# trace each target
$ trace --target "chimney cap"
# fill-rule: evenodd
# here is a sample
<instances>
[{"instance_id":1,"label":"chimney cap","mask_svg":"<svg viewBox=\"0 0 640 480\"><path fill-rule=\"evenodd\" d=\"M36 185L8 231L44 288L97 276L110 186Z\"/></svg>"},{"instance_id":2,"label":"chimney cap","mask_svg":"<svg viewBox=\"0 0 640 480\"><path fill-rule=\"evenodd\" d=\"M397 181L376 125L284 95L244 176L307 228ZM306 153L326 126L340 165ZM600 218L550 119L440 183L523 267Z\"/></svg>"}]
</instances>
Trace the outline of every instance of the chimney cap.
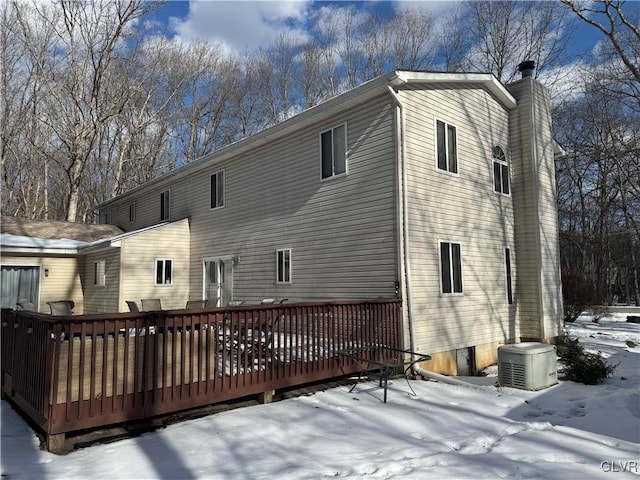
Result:
<instances>
[{"instance_id":1,"label":"chimney cap","mask_svg":"<svg viewBox=\"0 0 640 480\"><path fill-rule=\"evenodd\" d=\"M521 73L522 74L522 78L531 77L535 68L535 62L532 60L527 60L522 62L518 65L518 69Z\"/></svg>"}]
</instances>

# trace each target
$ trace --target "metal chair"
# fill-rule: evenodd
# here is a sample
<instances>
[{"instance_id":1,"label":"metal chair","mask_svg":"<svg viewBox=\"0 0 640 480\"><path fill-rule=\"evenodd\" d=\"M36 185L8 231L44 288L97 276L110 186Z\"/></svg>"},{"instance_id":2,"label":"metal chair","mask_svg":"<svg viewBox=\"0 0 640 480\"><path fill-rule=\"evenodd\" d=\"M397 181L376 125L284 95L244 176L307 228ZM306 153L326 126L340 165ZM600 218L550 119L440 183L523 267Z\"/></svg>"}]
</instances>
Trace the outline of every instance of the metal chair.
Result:
<instances>
[{"instance_id":1,"label":"metal chair","mask_svg":"<svg viewBox=\"0 0 640 480\"><path fill-rule=\"evenodd\" d=\"M186 304L186 309L194 309L207 308L208 304L208 300L188 300Z\"/></svg>"},{"instance_id":2,"label":"metal chair","mask_svg":"<svg viewBox=\"0 0 640 480\"><path fill-rule=\"evenodd\" d=\"M138 312L140 311L135 301L126 301L126 303L128 307L130 312Z\"/></svg>"},{"instance_id":3,"label":"metal chair","mask_svg":"<svg viewBox=\"0 0 640 480\"><path fill-rule=\"evenodd\" d=\"M71 303L67 301L55 301L53 302L46 302L49 306L51 311L51 315L73 315Z\"/></svg>"},{"instance_id":4,"label":"metal chair","mask_svg":"<svg viewBox=\"0 0 640 480\"><path fill-rule=\"evenodd\" d=\"M35 303L27 301L19 301L18 303L17 301L18 310L37 312L38 309Z\"/></svg>"},{"instance_id":5,"label":"metal chair","mask_svg":"<svg viewBox=\"0 0 640 480\"><path fill-rule=\"evenodd\" d=\"M142 309L142 311L148 312L149 311L158 311L162 310L161 304L161 300L158 298L153 298L151 299L141 299Z\"/></svg>"}]
</instances>

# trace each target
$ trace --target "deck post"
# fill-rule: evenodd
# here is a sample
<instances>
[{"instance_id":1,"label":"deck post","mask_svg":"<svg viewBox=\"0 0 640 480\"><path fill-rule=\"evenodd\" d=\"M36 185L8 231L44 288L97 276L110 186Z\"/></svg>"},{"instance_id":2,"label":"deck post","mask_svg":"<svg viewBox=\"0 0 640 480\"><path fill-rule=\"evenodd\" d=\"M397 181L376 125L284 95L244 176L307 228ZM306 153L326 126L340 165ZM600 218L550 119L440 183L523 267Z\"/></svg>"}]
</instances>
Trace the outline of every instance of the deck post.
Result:
<instances>
[{"instance_id":1,"label":"deck post","mask_svg":"<svg viewBox=\"0 0 640 480\"><path fill-rule=\"evenodd\" d=\"M51 453L56 454L67 454L70 450L67 446L66 435L63 433L59 434L46 434L46 450Z\"/></svg>"},{"instance_id":2,"label":"deck post","mask_svg":"<svg viewBox=\"0 0 640 480\"><path fill-rule=\"evenodd\" d=\"M258 402L261 404L265 404L272 403L274 394L275 394L275 390L271 390L260 393L258 397Z\"/></svg>"}]
</instances>

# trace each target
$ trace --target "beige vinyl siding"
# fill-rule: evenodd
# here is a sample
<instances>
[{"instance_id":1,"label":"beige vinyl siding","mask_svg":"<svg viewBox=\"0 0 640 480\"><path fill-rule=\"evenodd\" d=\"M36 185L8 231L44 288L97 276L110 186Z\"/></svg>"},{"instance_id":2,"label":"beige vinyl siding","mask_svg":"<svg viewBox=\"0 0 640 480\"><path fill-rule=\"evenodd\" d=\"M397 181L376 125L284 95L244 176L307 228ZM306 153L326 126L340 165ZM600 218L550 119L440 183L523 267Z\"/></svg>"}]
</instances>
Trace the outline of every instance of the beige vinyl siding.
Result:
<instances>
[{"instance_id":1,"label":"beige vinyl siding","mask_svg":"<svg viewBox=\"0 0 640 480\"><path fill-rule=\"evenodd\" d=\"M541 86L530 80L523 80L509 86L511 93L518 98L519 106L512 114L514 150L520 159L518 169L514 170L513 179L518 186L513 198L519 212L516 217L517 247L519 254L518 266L520 270L519 285L521 299L522 333L523 338L539 338L556 336L560 333L562 309L559 257L557 211L554 162L550 115L547 94ZM533 130L538 134L532 138Z\"/></svg>"},{"instance_id":2,"label":"beige vinyl siding","mask_svg":"<svg viewBox=\"0 0 640 480\"><path fill-rule=\"evenodd\" d=\"M406 106L408 195L413 307L415 319L416 347L419 351L438 352L517 337L516 307L507 305L504 260L504 247L511 247L514 284L516 278L512 198L493 192L493 170L492 147L500 144L509 157L509 114L492 96L482 89L461 89L443 85L429 90L408 90L400 93ZM440 294L439 241L461 243L463 278L463 296L449 296ZM439 171L436 166L435 124L436 118L456 127L458 176Z\"/></svg>"},{"instance_id":3,"label":"beige vinyl siding","mask_svg":"<svg viewBox=\"0 0 640 480\"><path fill-rule=\"evenodd\" d=\"M120 257L120 250L117 248L110 248L86 255L82 258L83 266L81 277L83 286L85 304L84 313L89 314L111 312L118 312ZM105 268L104 285L94 285L94 263L104 261Z\"/></svg>"},{"instance_id":4,"label":"beige vinyl siding","mask_svg":"<svg viewBox=\"0 0 640 480\"><path fill-rule=\"evenodd\" d=\"M189 190L192 199L189 210L192 222L192 297L202 293L202 258L232 255L240 258L233 275L234 298L250 301L273 297L303 300L341 298L367 298L393 295L396 277L395 182L393 127L393 109L387 96L367 105L254 151L228 161L174 187L177 197L183 198ZM321 180L320 133L346 122L348 175ZM225 208L209 210L209 175L221 168L225 169ZM291 248L291 284L276 284L276 249Z\"/></svg>"},{"instance_id":5,"label":"beige vinyl siding","mask_svg":"<svg viewBox=\"0 0 640 480\"><path fill-rule=\"evenodd\" d=\"M74 314L84 314L83 289L80 280L77 257L51 256L22 256L2 255L2 265L40 265L40 292L39 311L43 313L51 313L47 302L63 300L73 300L75 303ZM45 276L45 269L48 270L48 276Z\"/></svg>"},{"instance_id":6,"label":"beige vinyl siding","mask_svg":"<svg viewBox=\"0 0 640 480\"><path fill-rule=\"evenodd\" d=\"M510 86L513 94L521 98L519 107L514 114L523 134L520 147L523 166L520 181L523 185L526 197L517 197L516 200L522 207L523 214L517 225L519 247L527 254L523 263L528 272L522 321L523 337L538 338L557 336L560 332L562 313L561 287L559 257L557 211L555 180L555 169L551 129L551 119L547 94L541 86L534 82L524 80ZM532 130L537 133L536 137L531 136ZM531 126L534 122L535 131Z\"/></svg>"},{"instance_id":7,"label":"beige vinyl siding","mask_svg":"<svg viewBox=\"0 0 640 480\"><path fill-rule=\"evenodd\" d=\"M189 298L189 274L190 270L189 255L190 248L189 241L189 220L183 220L161 226L132 235L121 240L120 248L121 262L120 291L118 305L119 311L128 311L126 300L135 301L140 308L142 298L160 298L163 309L174 309L183 308ZM155 285L155 259L172 259L172 285Z\"/></svg>"}]
</instances>

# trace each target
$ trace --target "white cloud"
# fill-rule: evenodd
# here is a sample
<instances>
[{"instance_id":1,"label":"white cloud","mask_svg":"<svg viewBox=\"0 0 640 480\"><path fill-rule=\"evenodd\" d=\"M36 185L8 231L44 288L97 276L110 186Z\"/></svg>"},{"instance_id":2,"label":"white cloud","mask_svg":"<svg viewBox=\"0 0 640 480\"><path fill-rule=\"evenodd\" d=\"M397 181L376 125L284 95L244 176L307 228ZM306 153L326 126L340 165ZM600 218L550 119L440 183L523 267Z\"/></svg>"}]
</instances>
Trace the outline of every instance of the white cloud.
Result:
<instances>
[{"instance_id":1,"label":"white cloud","mask_svg":"<svg viewBox=\"0 0 640 480\"><path fill-rule=\"evenodd\" d=\"M240 51L262 47L268 47L280 33L286 33L294 38L306 39L305 23L309 9L309 1L289 1L215 1L211 2L201 1L190 1L188 17L184 19L172 18L171 25L177 36L186 41L193 40L201 40L218 42L229 50Z\"/></svg>"}]
</instances>

